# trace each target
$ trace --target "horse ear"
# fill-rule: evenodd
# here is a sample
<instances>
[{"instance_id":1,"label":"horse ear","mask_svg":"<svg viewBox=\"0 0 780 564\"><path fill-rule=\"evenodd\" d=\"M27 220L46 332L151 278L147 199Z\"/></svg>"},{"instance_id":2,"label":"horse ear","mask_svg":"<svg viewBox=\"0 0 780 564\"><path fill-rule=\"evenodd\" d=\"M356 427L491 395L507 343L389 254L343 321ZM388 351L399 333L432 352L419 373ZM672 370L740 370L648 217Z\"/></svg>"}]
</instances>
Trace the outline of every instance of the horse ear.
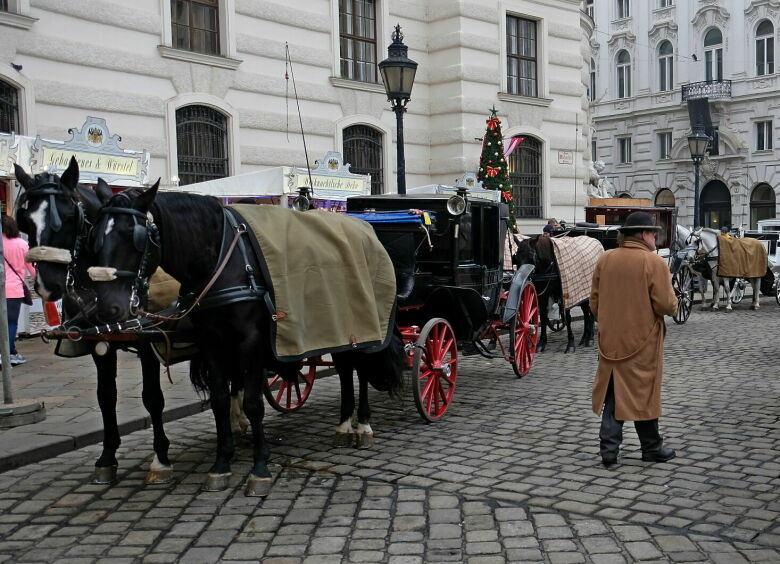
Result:
<instances>
[{"instance_id":1,"label":"horse ear","mask_svg":"<svg viewBox=\"0 0 780 564\"><path fill-rule=\"evenodd\" d=\"M78 183L79 177L79 167L74 155L72 156L68 166L61 176L61 181L63 185L74 191Z\"/></svg>"},{"instance_id":2,"label":"horse ear","mask_svg":"<svg viewBox=\"0 0 780 564\"><path fill-rule=\"evenodd\" d=\"M28 175L22 167L15 163L14 164L14 168L16 180L17 180L23 189L28 189L32 186L34 182L32 178Z\"/></svg>"},{"instance_id":3,"label":"horse ear","mask_svg":"<svg viewBox=\"0 0 780 564\"><path fill-rule=\"evenodd\" d=\"M160 179L158 178L157 182L151 187L138 196L134 202L133 207L141 211L149 211L154 201L159 187Z\"/></svg>"},{"instance_id":4,"label":"horse ear","mask_svg":"<svg viewBox=\"0 0 780 564\"><path fill-rule=\"evenodd\" d=\"M113 193L108 185L102 178L98 178L97 185L95 191L101 203L105 205L109 201L113 195Z\"/></svg>"}]
</instances>

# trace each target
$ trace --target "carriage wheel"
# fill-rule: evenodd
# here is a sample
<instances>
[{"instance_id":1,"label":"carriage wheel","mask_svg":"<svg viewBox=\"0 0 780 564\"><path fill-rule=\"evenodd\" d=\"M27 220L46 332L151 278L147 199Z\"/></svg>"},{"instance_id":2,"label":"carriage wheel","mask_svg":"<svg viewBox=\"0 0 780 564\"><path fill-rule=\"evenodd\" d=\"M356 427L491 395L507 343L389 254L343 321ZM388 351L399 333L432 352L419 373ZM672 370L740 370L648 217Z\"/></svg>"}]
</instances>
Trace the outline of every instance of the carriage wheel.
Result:
<instances>
[{"instance_id":1,"label":"carriage wheel","mask_svg":"<svg viewBox=\"0 0 780 564\"><path fill-rule=\"evenodd\" d=\"M532 366L535 355L539 334L540 313L537 294L533 284L528 284L522 289L520 305L517 313L512 321L510 330L511 334L511 349L513 353L512 367L517 377L521 378L529 372Z\"/></svg>"},{"instance_id":2,"label":"carriage wheel","mask_svg":"<svg viewBox=\"0 0 780 564\"><path fill-rule=\"evenodd\" d=\"M276 410L283 413L287 413L295 411L302 407L310 395L315 379L317 366L322 364L320 356L302 361L295 382L284 381L279 374L269 372L263 392L268 403Z\"/></svg>"},{"instance_id":3,"label":"carriage wheel","mask_svg":"<svg viewBox=\"0 0 780 564\"><path fill-rule=\"evenodd\" d=\"M780 306L780 280L778 280L775 284L775 289L774 287L776 303Z\"/></svg>"},{"instance_id":4,"label":"carriage wheel","mask_svg":"<svg viewBox=\"0 0 780 564\"><path fill-rule=\"evenodd\" d=\"M693 303L692 276L689 269L684 267L672 276L672 284L677 297L678 305L677 311L673 317L676 324L684 324L689 317L692 309Z\"/></svg>"},{"instance_id":5,"label":"carriage wheel","mask_svg":"<svg viewBox=\"0 0 780 564\"><path fill-rule=\"evenodd\" d=\"M742 279L738 278L734 280L734 285L731 292L730 298L733 305L739 304L743 300L745 293L745 286L746 282Z\"/></svg>"},{"instance_id":6,"label":"carriage wheel","mask_svg":"<svg viewBox=\"0 0 780 564\"><path fill-rule=\"evenodd\" d=\"M457 377L457 345L455 335L451 326L445 319L433 318L428 321L422 329L416 342L412 372L412 391L418 411L425 421L434 421L442 417L452 401Z\"/></svg>"},{"instance_id":7,"label":"carriage wheel","mask_svg":"<svg viewBox=\"0 0 780 564\"><path fill-rule=\"evenodd\" d=\"M558 319L554 320L547 319L547 327L553 332L560 332L565 326L564 315L565 315L562 298L555 301L558 304L560 313Z\"/></svg>"}]
</instances>

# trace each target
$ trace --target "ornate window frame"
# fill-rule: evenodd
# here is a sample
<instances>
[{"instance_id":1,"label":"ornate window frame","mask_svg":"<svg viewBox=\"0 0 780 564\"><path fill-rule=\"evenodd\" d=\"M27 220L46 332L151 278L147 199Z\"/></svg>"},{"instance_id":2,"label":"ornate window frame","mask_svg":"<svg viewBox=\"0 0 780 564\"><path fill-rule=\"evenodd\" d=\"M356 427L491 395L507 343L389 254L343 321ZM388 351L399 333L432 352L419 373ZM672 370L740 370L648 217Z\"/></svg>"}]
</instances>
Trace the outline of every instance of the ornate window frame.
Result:
<instances>
[{"instance_id":1,"label":"ornate window frame","mask_svg":"<svg viewBox=\"0 0 780 564\"><path fill-rule=\"evenodd\" d=\"M542 218L551 216L551 202L550 193L551 187L550 154L550 137L540 129L526 125L520 126L511 126L507 127L502 130L504 138L529 136L534 138L541 143L541 147L540 151L542 176L541 197ZM521 218L517 218L518 225L538 225L540 219Z\"/></svg>"},{"instance_id":2,"label":"ornate window frame","mask_svg":"<svg viewBox=\"0 0 780 564\"><path fill-rule=\"evenodd\" d=\"M499 99L508 101L526 103L537 105L549 106L552 100L548 98L549 88L547 77L547 42L545 38L549 38L549 31L546 19L533 14L525 13L506 7L506 0L500 0L499 7L499 49L501 80L500 84ZM537 93L535 97L529 97L516 94L509 94L508 87L507 48L506 44L507 32L507 16L515 17L535 21L537 25L536 32L536 57L537 79Z\"/></svg>"},{"instance_id":3,"label":"ornate window frame","mask_svg":"<svg viewBox=\"0 0 780 564\"><path fill-rule=\"evenodd\" d=\"M330 0L331 21L332 25L331 39L332 65L330 81L333 86L373 92L385 93L384 87L379 70L376 83L358 81L342 78L340 70L340 32L339 9L339 0ZM376 0L376 30L377 64L386 57L386 50L391 41L390 35L392 31L390 24L389 5L389 0Z\"/></svg>"},{"instance_id":4,"label":"ornate window frame","mask_svg":"<svg viewBox=\"0 0 780 564\"><path fill-rule=\"evenodd\" d=\"M16 88L18 92L18 107L20 130L14 133L29 136L33 136L37 135L37 126L35 118L35 99L33 85L32 81L20 73L9 68L8 73L3 66L0 70L0 79Z\"/></svg>"},{"instance_id":5,"label":"ornate window frame","mask_svg":"<svg viewBox=\"0 0 780 564\"><path fill-rule=\"evenodd\" d=\"M21 29L29 30L38 19L29 16L30 12L30 0L8 0L8 11L0 12L0 25L4 25Z\"/></svg>"}]
</instances>

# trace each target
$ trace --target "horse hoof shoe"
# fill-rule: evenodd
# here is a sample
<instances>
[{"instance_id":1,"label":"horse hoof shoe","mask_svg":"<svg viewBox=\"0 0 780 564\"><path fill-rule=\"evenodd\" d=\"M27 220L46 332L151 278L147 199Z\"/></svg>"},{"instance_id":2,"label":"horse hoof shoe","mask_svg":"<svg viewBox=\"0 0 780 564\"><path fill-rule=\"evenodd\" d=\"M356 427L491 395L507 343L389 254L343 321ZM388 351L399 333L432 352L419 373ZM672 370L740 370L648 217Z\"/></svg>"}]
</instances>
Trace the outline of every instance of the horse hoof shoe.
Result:
<instances>
[{"instance_id":1,"label":"horse hoof shoe","mask_svg":"<svg viewBox=\"0 0 780 564\"><path fill-rule=\"evenodd\" d=\"M117 474L118 466L97 467L97 465L93 474L92 481L93 484L102 485L109 485L117 483Z\"/></svg>"},{"instance_id":2,"label":"horse hoof shoe","mask_svg":"<svg viewBox=\"0 0 780 564\"><path fill-rule=\"evenodd\" d=\"M353 433L341 433L337 432L334 437L333 442L333 447L351 447L354 443Z\"/></svg>"},{"instance_id":3,"label":"horse hoof shoe","mask_svg":"<svg viewBox=\"0 0 780 564\"><path fill-rule=\"evenodd\" d=\"M369 433L364 433L362 434L356 434L355 439L356 437L356 448L363 449L372 447L374 443L374 439L373 434Z\"/></svg>"},{"instance_id":4,"label":"horse hoof shoe","mask_svg":"<svg viewBox=\"0 0 780 564\"><path fill-rule=\"evenodd\" d=\"M160 467L152 469L152 468L149 469L145 478L145 482L147 485L160 484L165 484L170 483L173 479L173 467L171 464L170 466Z\"/></svg>"},{"instance_id":5,"label":"horse hoof shoe","mask_svg":"<svg viewBox=\"0 0 780 564\"><path fill-rule=\"evenodd\" d=\"M245 497L265 497L269 495L271 487L272 481L271 477L257 477L250 474L247 480L244 491Z\"/></svg>"},{"instance_id":6,"label":"horse hoof shoe","mask_svg":"<svg viewBox=\"0 0 780 564\"><path fill-rule=\"evenodd\" d=\"M225 473L221 474L209 473L206 482L204 483L203 490L209 492L224 491L228 486L229 480L233 473Z\"/></svg>"}]
</instances>

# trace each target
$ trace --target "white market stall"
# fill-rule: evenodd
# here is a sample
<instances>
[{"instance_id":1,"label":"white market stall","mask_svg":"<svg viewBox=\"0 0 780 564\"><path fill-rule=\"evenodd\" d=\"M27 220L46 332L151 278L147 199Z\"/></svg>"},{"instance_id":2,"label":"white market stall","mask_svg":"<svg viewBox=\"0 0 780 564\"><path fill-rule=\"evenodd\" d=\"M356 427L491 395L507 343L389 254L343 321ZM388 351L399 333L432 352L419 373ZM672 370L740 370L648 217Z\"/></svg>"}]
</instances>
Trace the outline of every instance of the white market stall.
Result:
<instances>
[{"instance_id":1,"label":"white market stall","mask_svg":"<svg viewBox=\"0 0 780 564\"><path fill-rule=\"evenodd\" d=\"M339 152L328 152L321 161L315 161L316 167L310 170L290 166L276 167L184 186L177 188L164 188L164 190L215 196L225 203L234 203L239 200L253 199L258 203L290 207L294 198L299 195L299 187L309 188L313 183L313 190L311 196L316 207L333 211L344 211L346 207L346 200L349 196L370 194L371 176L354 174L349 171L349 164L344 164L342 156Z\"/></svg>"},{"instance_id":2,"label":"white market stall","mask_svg":"<svg viewBox=\"0 0 780 564\"><path fill-rule=\"evenodd\" d=\"M501 202L501 192L496 190L490 190L482 188L482 182L478 181L475 173L466 172L456 181L455 186L450 186L438 184L432 184L411 188L407 190L407 194L443 194L456 195L459 188L465 188L468 192L468 198L484 199L494 202Z\"/></svg>"}]
</instances>

